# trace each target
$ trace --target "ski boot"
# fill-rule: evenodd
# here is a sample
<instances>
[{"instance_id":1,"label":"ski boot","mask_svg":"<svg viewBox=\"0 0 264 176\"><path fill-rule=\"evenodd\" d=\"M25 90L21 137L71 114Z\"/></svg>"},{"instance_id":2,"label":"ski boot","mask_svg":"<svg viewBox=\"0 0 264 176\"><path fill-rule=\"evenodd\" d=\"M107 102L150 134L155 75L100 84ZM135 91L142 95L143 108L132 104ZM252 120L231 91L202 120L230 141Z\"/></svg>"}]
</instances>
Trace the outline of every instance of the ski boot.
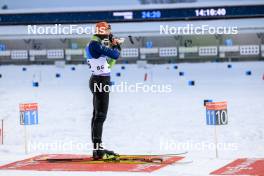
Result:
<instances>
[{"instance_id":1,"label":"ski boot","mask_svg":"<svg viewBox=\"0 0 264 176\"><path fill-rule=\"evenodd\" d=\"M95 144L95 146L93 152L93 159L96 160L117 160L119 155L117 154L113 151L104 149L102 146L102 144L101 143L97 144L99 143Z\"/></svg>"},{"instance_id":2,"label":"ski boot","mask_svg":"<svg viewBox=\"0 0 264 176\"><path fill-rule=\"evenodd\" d=\"M96 160L115 160L117 159L119 155L115 153L112 151L104 149L100 149L96 150L93 150L93 159Z\"/></svg>"}]
</instances>

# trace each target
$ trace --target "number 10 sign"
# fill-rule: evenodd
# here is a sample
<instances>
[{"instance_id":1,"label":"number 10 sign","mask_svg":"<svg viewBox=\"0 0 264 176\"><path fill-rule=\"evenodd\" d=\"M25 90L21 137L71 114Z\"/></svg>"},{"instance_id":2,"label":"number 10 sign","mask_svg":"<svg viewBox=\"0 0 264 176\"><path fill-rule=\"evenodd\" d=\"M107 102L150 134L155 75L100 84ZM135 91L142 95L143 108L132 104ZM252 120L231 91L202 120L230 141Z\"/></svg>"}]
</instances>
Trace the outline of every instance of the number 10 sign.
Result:
<instances>
[{"instance_id":1,"label":"number 10 sign","mask_svg":"<svg viewBox=\"0 0 264 176\"><path fill-rule=\"evenodd\" d=\"M19 109L20 107L20 124L23 125L34 125L38 124L38 104L36 103L29 103L25 104L20 104Z\"/></svg>"},{"instance_id":2,"label":"number 10 sign","mask_svg":"<svg viewBox=\"0 0 264 176\"><path fill-rule=\"evenodd\" d=\"M206 121L207 125L227 125L228 121L227 110L227 102L207 102L206 105Z\"/></svg>"}]
</instances>

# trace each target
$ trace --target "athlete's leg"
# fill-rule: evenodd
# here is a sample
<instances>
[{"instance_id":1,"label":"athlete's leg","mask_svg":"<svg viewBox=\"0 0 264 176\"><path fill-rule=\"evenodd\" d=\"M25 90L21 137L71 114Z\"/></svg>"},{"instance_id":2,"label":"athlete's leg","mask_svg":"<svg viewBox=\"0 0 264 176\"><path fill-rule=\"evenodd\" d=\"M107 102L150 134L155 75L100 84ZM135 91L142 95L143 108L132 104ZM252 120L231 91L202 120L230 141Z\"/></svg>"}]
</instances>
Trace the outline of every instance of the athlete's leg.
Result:
<instances>
[{"instance_id":1,"label":"athlete's leg","mask_svg":"<svg viewBox=\"0 0 264 176\"><path fill-rule=\"evenodd\" d=\"M94 105L95 112L94 116L93 129L92 128L93 134L93 143L102 143L102 139L103 125L105 120L107 116L108 107L109 103L109 92L105 91L97 91L95 92L94 93L95 98ZM101 81L100 79L100 84L101 82L103 86L108 85L108 78L103 77Z\"/></svg>"},{"instance_id":2,"label":"athlete's leg","mask_svg":"<svg viewBox=\"0 0 264 176\"><path fill-rule=\"evenodd\" d=\"M93 127L95 119L95 107L94 109L95 103L95 97L93 94L93 113L91 123L91 138L93 142Z\"/></svg>"},{"instance_id":3,"label":"athlete's leg","mask_svg":"<svg viewBox=\"0 0 264 176\"><path fill-rule=\"evenodd\" d=\"M92 135L92 139L93 143L102 143L102 138L103 124L106 118L108 109L109 99L109 92L104 90L100 91L101 90L95 90L95 86L93 85L97 84L99 87L100 83L103 87L110 84L110 77L106 76L92 76L90 80L90 88L93 93L93 104L94 108L92 121L91 123Z\"/></svg>"}]
</instances>

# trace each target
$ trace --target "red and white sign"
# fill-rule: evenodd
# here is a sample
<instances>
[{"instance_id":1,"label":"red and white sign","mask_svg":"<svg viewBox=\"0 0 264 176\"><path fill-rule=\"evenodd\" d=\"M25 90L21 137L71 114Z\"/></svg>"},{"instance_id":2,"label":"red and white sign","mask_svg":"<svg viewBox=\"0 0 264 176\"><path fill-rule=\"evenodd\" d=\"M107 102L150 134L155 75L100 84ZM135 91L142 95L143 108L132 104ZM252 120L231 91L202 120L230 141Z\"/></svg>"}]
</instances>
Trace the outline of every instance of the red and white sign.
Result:
<instances>
[{"instance_id":1,"label":"red and white sign","mask_svg":"<svg viewBox=\"0 0 264 176\"><path fill-rule=\"evenodd\" d=\"M79 159L85 158L89 160L89 157L92 161L92 157L88 155L65 154L49 154L45 155L41 155L31 158L11 163L6 165L0 166L0 170L20 170L43 171L89 171L91 172L96 171L100 171L123 172L152 172L158 170L167 166L171 164L176 163L180 160L184 158L183 156L174 156L164 157L164 164L153 163L145 164L137 163L133 164L129 163L104 163L94 164L96 163L90 164L85 162L65 162L55 163L46 161L47 159L64 158L81 158Z\"/></svg>"},{"instance_id":2,"label":"red and white sign","mask_svg":"<svg viewBox=\"0 0 264 176\"><path fill-rule=\"evenodd\" d=\"M24 104L21 104L19 105L20 111L24 112L25 111L37 110L38 108L38 104L36 103L28 103Z\"/></svg>"},{"instance_id":3,"label":"red and white sign","mask_svg":"<svg viewBox=\"0 0 264 176\"><path fill-rule=\"evenodd\" d=\"M227 109L227 102L207 102L206 105L206 109L211 110L220 110Z\"/></svg>"},{"instance_id":4,"label":"red and white sign","mask_svg":"<svg viewBox=\"0 0 264 176\"><path fill-rule=\"evenodd\" d=\"M264 158L240 158L242 159L238 159L219 169L209 174L214 175L251 175L260 176L264 176Z\"/></svg>"}]
</instances>

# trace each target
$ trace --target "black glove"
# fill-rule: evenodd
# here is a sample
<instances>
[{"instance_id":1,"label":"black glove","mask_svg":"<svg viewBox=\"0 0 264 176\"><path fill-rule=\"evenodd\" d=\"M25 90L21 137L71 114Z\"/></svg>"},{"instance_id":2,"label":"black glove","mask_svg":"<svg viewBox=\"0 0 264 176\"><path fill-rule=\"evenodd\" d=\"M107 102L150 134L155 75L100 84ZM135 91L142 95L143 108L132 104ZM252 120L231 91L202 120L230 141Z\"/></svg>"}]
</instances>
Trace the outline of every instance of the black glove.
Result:
<instances>
[{"instance_id":1,"label":"black glove","mask_svg":"<svg viewBox=\"0 0 264 176\"><path fill-rule=\"evenodd\" d=\"M121 50L121 45L113 40L115 39L114 38L112 33L110 33L109 38L109 40L113 49L117 48L120 52Z\"/></svg>"},{"instance_id":2,"label":"black glove","mask_svg":"<svg viewBox=\"0 0 264 176\"><path fill-rule=\"evenodd\" d=\"M117 45L113 45L112 48L115 49L115 48L119 50L120 52L121 50L121 45L119 44L115 44Z\"/></svg>"},{"instance_id":3,"label":"black glove","mask_svg":"<svg viewBox=\"0 0 264 176\"><path fill-rule=\"evenodd\" d=\"M109 40L112 44L113 40L113 34L111 32L109 36Z\"/></svg>"}]
</instances>

